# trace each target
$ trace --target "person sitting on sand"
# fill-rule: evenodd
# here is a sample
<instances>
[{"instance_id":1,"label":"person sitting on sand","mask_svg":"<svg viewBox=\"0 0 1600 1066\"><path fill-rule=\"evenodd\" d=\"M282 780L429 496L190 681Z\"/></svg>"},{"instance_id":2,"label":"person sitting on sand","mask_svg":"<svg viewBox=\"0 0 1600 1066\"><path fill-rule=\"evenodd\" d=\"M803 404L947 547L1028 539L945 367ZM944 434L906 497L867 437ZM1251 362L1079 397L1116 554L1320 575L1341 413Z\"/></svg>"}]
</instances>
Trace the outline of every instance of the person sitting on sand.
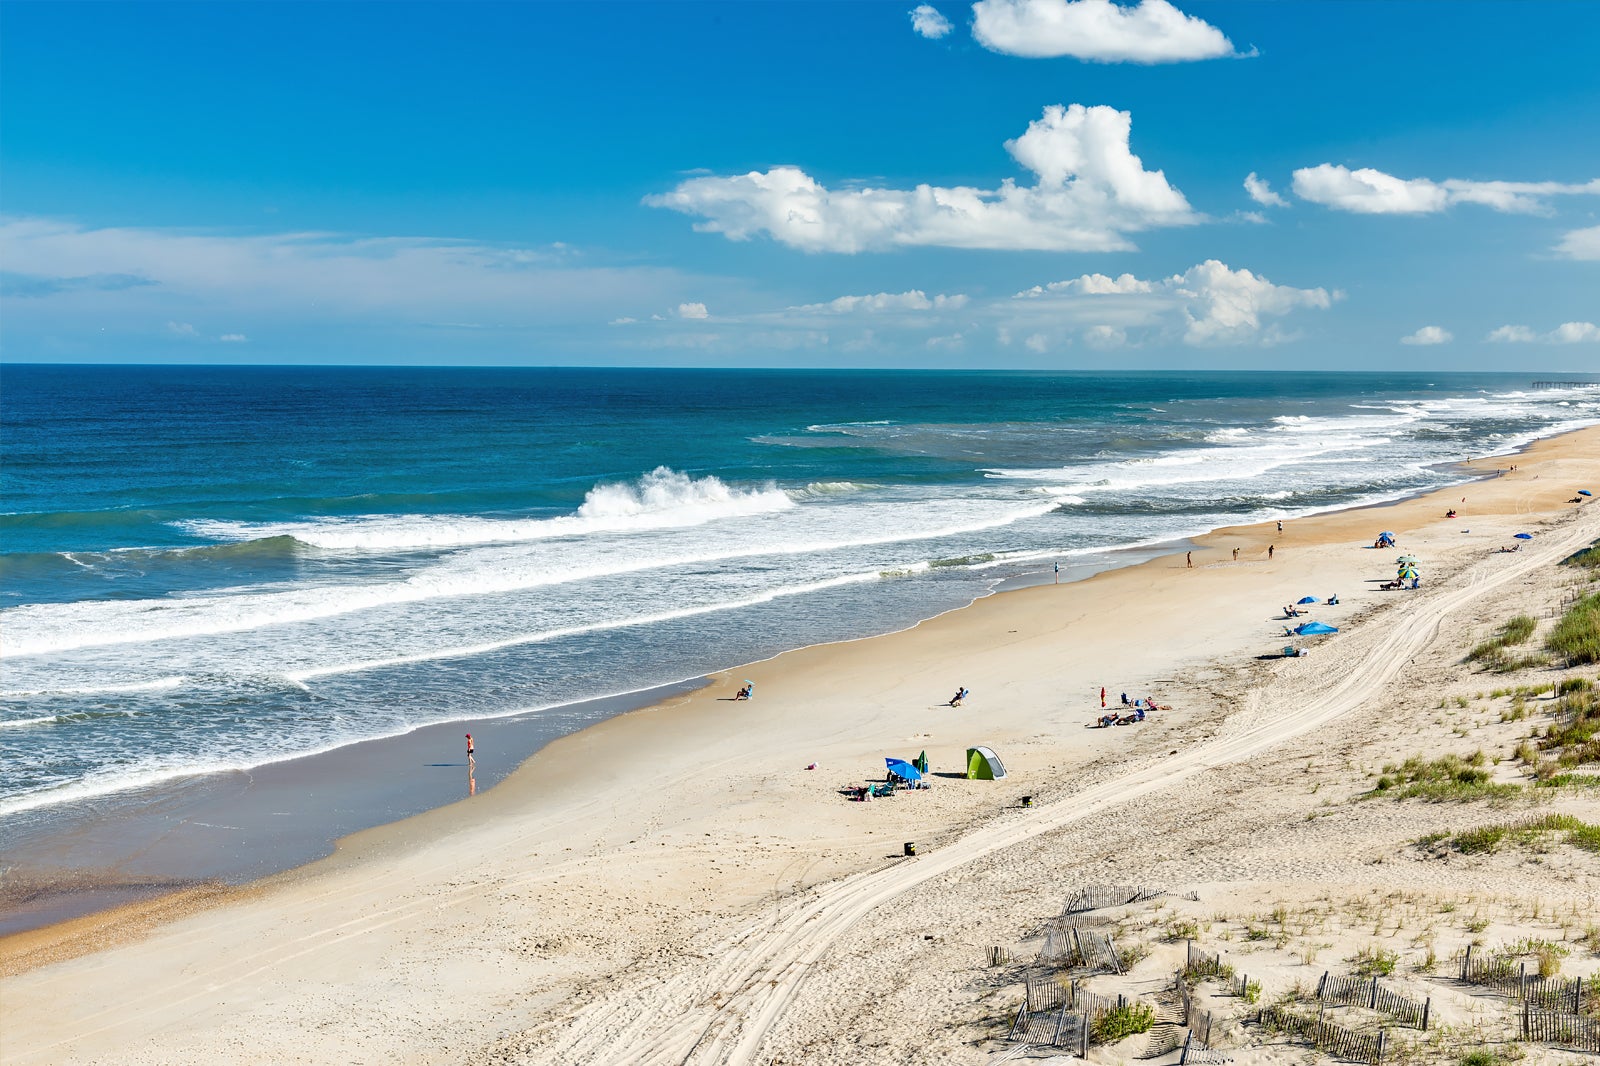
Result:
<instances>
[{"instance_id":1,"label":"person sitting on sand","mask_svg":"<svg viewBox=\"0 0 1600 1066\"><path fill-rule=\"evenodd\" d=\"M1329 605L1336 605L1340 602L1337 594L1333 594L1327 598L1326 603Z\"/></svg>"},{"instance_id":2,"label":"person sitting on sand","mask_svg":"<svg viewBox=\"0 0 1600 1066\"><path fill-rule=\"evenodd\" d=\"M1457 512L1453 507L1447 511L1445 518L1457 518Z\"/></svg>"},{"instance_id":3,"label":"person sitting on sand","mask_svg":"<svg viewBox=\"0 0 1600 1066\"><path fill-rule=\"evenodd\" d=\"M1115 714L1102 715L1098 720L1098 726L1102 728L1108 727L1114 725L1118 720Z\"/></svg>"},{"instance_id":4,"label":"person sitting on sand","mask_svg":"<svg viewBox=\"0 0 1600 1066\"><path fill-rule=\"evenodd\" d=\"M958 687L958 690L948 703L948 706L953 707L961 706L964 700L969 695L969 690L964 687Z\"/></svg>"}]
</instances>

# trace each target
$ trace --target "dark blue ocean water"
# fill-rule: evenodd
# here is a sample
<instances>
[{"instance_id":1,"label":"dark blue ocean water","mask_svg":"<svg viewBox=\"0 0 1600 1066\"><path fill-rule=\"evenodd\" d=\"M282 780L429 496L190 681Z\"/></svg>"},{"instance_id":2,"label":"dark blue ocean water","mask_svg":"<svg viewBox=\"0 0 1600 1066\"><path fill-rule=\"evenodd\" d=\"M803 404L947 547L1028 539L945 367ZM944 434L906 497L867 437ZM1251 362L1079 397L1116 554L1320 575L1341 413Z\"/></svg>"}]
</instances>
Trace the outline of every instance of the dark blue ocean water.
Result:
<instances>
[{"instance_id":1,"label":"dark blue ocean water","mask_svg":"<svg viewBox=\"0 0 1600 1066\"><path fill-rule=\"evenodd\" d=\"M1114 549L1168 542L1220 526L1395 498L1461 478L1445 464L1600 420L1600 394L1525 391L1526 377L1502 375L879 373L684 370L7 367L1 368L0 815L15 815L216 769L243 768L446 720L508 714L675 681L807 644L899 628L982 595L1003 579L1053 566L1092 567Z\"/></svg>"}]
</instances>

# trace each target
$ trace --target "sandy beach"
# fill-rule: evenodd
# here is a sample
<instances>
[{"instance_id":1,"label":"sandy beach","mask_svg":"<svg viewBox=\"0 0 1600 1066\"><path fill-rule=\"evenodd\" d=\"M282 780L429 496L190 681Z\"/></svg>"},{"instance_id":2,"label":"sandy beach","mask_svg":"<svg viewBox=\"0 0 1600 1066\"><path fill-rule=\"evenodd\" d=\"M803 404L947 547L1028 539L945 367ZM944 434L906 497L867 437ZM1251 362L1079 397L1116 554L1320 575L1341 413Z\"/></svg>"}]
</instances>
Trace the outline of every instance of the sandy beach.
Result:
<instances>
[{"instance_id":1,"label":"sandy beach","mask_svg":"<svg viewBox=\"0 0 1600 1066\"><path fill-rule=\"evenodd\" d=\"M1146 955L1103 989L1160 1000L1189 938L1231 954L1271 999L1379 942L1414 976L1425 951L1444 973L1457 950L1536 938L1565 945L1562 974L1588 976L1600 967L1600 856L1565 845L1470 856L1418 848L1418 837L1550 810L1600 820L1600 790L1576 788L1463 804L1363 799L1387 762L1484 750L1506 784L1527 776L1510 756L1531 725L1491 690L1596 675L1594 667L1487 675L1462 661L1465 652L1517 612L1551 625L1578 576L1558 561L1600 539L1600 509L1568 502L1579 488L1600 488L1600 426L1536 443L1519 455L1469 463L1487 478L1384 507L1215 531L1176 553L1079 582L1007 591L896 634L791 652L552 743L500 784L471 798L344 839L334 857L250 885L171 896L0 940L0 1061L7 1063L303 1063L986 1062L1002 1053L1040 927L1084 884L1162 885L1175 894L1114 913L1119 944L1143 944ZM934 787L864 804L846 792L925 750ZM1439 1008L1467 1042L1501 1040L1500 1014L1464 993ZM1104 688L1110 702L1153 695L1163 707L1135 726L1094 730ZM1422 588L1382 592L1398 551L1371 547L1381 529L1422 560ZM1330 637L1284 637L1283 605L1333 595L1308 616L1340 628ZM1001 781L964 780L966 748L980 743L1000 753L1010 773ZM1292 1050L1235 1033L1235 1062L1279 1062ZM1149 1050L1138 1037L1092 1056L1118 1062ZM755 681L755 699L731 700L744 677ZM1309 647L1306 657L1275 658L1286 643ZM1015 964L991 966L995 946Z\"/></svg>"}]
</instances>

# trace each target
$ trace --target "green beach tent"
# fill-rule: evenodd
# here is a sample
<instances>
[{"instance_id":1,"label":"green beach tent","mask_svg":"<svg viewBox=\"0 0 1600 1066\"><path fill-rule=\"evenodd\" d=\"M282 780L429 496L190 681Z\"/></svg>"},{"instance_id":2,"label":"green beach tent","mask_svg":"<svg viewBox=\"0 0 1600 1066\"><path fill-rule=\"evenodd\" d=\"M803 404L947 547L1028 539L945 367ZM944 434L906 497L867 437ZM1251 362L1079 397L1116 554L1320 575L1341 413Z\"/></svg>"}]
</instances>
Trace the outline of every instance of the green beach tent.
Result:
<instances>
[{"instance_id":1,"label":"green beach tent","mask_svg":"<svg viewBox=\"0 0 1600 1066\"><path fill-rule=\"evenodd\" d=\"M929 773L929 762L925 750L916 759L912 761L912 765L919 771L924 774Z\"/></svg>"},{"instance_id":2,"label":"green beach tent","mask_svg":"<svg viewBox=\"0 0 1600 1066\"><path fill-rule=\"evenodd\" d=\"M1006 770L998 756L988 747L979 746L967 749L967 778L978 780L994 780L1006 777Z\"/></svg>"}]
</instances>

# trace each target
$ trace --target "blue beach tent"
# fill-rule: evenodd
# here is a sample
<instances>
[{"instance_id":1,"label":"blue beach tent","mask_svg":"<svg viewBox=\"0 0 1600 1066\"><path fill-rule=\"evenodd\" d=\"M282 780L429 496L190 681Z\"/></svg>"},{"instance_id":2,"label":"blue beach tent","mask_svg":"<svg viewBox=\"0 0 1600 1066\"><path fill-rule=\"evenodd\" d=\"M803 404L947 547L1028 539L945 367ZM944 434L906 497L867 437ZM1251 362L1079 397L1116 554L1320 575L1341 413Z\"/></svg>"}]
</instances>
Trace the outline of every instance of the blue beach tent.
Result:
<instances>
[{"instance_id":1,"label":"blue beach tent","mask_svg":"<svg viewBox=\"0 0 1600 1066\"><path fill-rule=\"evenodd\" d=\"M1524 540L1534 539L1532 534L1524 532L1513 535L1515 539Z\"/></svg>"},{"instance_id":2,"label":"blue beach tent","mask_svg":"<svg viewBox=\"0 0 1600 1066\"><path fill-rule=\"evenodd\" d=\"M1337 628L1321 622L1312 621L1301 625L1295 628L1294 632L1299 635L1316 635L1334 633L1338 632Z\"/></svg>"}]
</instances>

